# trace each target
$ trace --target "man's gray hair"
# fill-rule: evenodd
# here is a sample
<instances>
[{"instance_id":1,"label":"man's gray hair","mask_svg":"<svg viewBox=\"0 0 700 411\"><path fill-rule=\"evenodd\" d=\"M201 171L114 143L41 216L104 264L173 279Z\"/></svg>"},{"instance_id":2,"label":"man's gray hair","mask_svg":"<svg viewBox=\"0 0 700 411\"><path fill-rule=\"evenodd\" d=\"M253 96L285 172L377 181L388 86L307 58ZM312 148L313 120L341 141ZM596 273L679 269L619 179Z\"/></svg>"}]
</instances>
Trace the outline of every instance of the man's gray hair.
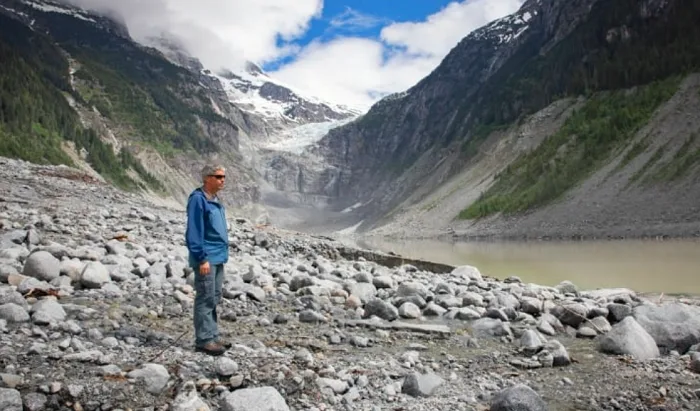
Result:
<instances>
[{"instance_id":1,"label":"man's gray hair","mask_svg":"<svg viewBox=\"0 0 700 411\"><path fill-rule=\"evenodd\" d=\"M216 164L209 164L204 166L201 172L201 176L203 181L205 180L207 176L209 176L213 174L217 171L224 171L224 173L226 169L222 165Z\"/></svg>"}]
</instances>

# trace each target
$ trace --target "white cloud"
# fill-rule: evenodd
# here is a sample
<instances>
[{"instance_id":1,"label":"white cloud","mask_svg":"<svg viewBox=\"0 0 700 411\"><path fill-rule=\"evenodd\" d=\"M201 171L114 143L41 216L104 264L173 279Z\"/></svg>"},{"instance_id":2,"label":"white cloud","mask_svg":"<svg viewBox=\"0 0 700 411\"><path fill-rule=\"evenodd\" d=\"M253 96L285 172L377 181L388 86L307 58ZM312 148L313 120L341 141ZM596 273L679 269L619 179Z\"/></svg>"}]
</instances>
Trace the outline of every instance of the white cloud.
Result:
<instances>
[{"instance_id":1,"label":"white cloud","mask_svg":"<svg viewBox=\"0 0 700 411\"><path fill-rule=\"evenodd\" d=\"M342 38L323 43L313 43L301 51L292 62L271 73L275 77L321 97L335 101L360 105L366 107L376 100L377 94L384 94L406 90L430 73L459 41L469 33L489 22L516 11L525 0L473 0L452 3L420 22L402 22L389 24L382 29L379 39Z\"/></svg>"},{"instance_id":2,"label":"white cloud","mask_svg":"<svg viewBox=\"0 0 700 411\"><path fill-rule=\"evenodd\" d=\"M385 43L405 48L407 53L426 56L443 57L464 37L470 32L486 23L516 11L524 0L473 0L475 1L452 2L435 14L428 16L424 22L406 22L396 23L384 28L381 33L381 38Z\"/></svg>"},{"instance_id":3,"label":"white cloud","mask_svg":"<svg viewBox=\"0 0 700 411\"><path fill-rule=\"evenodd\" d=\"M259 64L272 63L288 57L288 62L270 74L297 89L334 102L368 106L380 95L408 89L435 68L449 51L468 33L490 21L516 11L524 0L474 0L454 1L423 21L390 23L388 19L361 13L351 8L329 19L329 28L320 38L301 48L296 41L307 31L312 20L321 17L323 0L135 0L62 0L93 9L116 11L123 16L132 35L139 40L163 33L175 35L190 53L198 57L206 66L214 69L224 66L234 69L248 59ZM355 37L355 31L383 25L380 36L374 39Z\"/></svg>"},{"instance_id":4,"label":"white cloud","mask_svg":"<svg viewBox=\"0 0 700 411\"><path fill-rule=\"evenodd\" d=\"M349 7L345 7L347 8L341 13L335 16L330 20L329 25L332 29L359 30L366 29L378 26L389 22L389 20L387 19L360 12Z\"/></svg>"},{"instance_id":5,"label":"white cloud","mask_svg":"<svg viewBox=\"0 0 700 411\"><path fill-rule=\"evenodd\" d=\"M138 40L142 40L165 33L175 37L193 54L200 58L204 64L212 68L221 66L236 67L248 60L258 63L275 60L297 52L299 47L291 43L308 30L311 19L321 15L323 0L159 0L60 0L90 9L102 11L114 11L123 17L132 36Z\"/></svg>"}]
</instances>

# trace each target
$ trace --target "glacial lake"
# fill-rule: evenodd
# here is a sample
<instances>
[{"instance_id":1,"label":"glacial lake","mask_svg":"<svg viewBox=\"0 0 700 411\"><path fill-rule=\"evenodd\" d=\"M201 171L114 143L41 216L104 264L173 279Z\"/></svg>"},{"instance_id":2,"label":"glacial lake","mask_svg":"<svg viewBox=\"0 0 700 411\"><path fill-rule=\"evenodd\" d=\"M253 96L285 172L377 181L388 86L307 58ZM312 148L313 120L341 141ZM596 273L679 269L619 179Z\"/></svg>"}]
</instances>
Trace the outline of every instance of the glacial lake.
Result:
<instances>
[{"instance_id":1,"label":"glacial lake","mask_svg":"<svg viewBox=\"0 0 700 411\"><path fill-rule=\"evenodd\" d=\"M655 293L700 295L700 240L634 240L566 242L544 241L512 242L448 242L436 240L391 240L375 238L365 238L356 242L362 247L394 252L405 257L455 265L474 265L485 275L500 279L513 275L520 277L523 282L554 286L564 280L570 280L581 289L626 287L641 293Z\"/></svg>"}]
</instances>

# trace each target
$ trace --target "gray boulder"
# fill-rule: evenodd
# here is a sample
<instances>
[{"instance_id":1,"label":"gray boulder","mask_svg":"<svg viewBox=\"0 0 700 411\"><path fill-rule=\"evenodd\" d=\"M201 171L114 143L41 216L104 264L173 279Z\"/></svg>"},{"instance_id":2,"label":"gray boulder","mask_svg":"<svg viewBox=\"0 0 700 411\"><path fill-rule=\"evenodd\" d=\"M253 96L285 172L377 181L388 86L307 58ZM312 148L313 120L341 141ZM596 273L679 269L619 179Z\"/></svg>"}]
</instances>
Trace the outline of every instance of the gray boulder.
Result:
<instances>
[{"instance_id":1,"label":"gray boulder","mask_svg":"<svg viewBox=\"0 0 700 411\"><path fill-rule=\"evenodd\" d=\"M444 380L438 375L434 373L423 374L413 373L406 377L402 385L402 392L415 397L427 397L433 395L437 389L444 383Z\"/></svg>"},{"instance_id":2,"label":"gray boulder","mask_svg":"<svg viewBox=\"0 0 700 411\"><path fill-rule=\"evenodd\" d=\"M653 339L662 352L668 352L675 350L682 354L686 353L692 345L700 343L700 308L679 303L670 303L662 305L646 304L635 307L633 315L636 320Z\"/></svg>"},{"instance_id":3,"label":"gray boulder","mask_svg":"<svg viewBox=\"0 0 700 411\"><path fill-rule=\"evenodd\" d=\"M501 391L494 396L491 403L490 411L547 411L548 409L546 404L540 396L533 390L529 387L523 384L519 384Z\"/></svg>"},{"instance_id":4,"label":"gray boulder","mask_svg":"<svg viewBox=\"0 0 700 411\"><path fill-rule=\"evenodd\" d=\"M56 278L60 275L60 261L50 253L46 251L36 251L28 256L23 268L23 273L24 275L48 282Z\"/></svg>"},{"instance_id":5,"label":"gray boulder","mask_svg":"<svg viewBox=\"0 0 700 411\"><path fill-rule=\"evenodd\" d=\"M598 346L599 351L610 354L623 355L630 355L639 360L646 360L658 357L660 354L659 350L653 338L637 322L633 317L625 317L622 321L613 326L611 331L606 334L599 337Z\"/></svg>"}]
</instances>

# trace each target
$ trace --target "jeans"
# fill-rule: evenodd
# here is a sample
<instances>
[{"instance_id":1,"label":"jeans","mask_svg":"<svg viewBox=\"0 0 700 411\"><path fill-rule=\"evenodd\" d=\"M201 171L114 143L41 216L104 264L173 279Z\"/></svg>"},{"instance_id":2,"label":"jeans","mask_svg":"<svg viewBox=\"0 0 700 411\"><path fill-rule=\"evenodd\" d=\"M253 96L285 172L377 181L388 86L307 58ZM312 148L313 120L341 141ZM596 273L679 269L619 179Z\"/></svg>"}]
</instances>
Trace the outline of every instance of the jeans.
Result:
<instances>
[{"instance_id":1,"label":"jeans","mask_svg":"<svg viewBox=\"0 0 700 411\"><path fill-rule=\"evenodd\" d=\"M210 272L207 276L199 274L199 267L194 268L195 276L195 288L196 294L194 304L194 314L195 344L200 347L210 342L218 339L219 335L217 321L217 313L216 309L221 299L224 274L224 264L210 265Z\"/></svg>"}]
</instances>

